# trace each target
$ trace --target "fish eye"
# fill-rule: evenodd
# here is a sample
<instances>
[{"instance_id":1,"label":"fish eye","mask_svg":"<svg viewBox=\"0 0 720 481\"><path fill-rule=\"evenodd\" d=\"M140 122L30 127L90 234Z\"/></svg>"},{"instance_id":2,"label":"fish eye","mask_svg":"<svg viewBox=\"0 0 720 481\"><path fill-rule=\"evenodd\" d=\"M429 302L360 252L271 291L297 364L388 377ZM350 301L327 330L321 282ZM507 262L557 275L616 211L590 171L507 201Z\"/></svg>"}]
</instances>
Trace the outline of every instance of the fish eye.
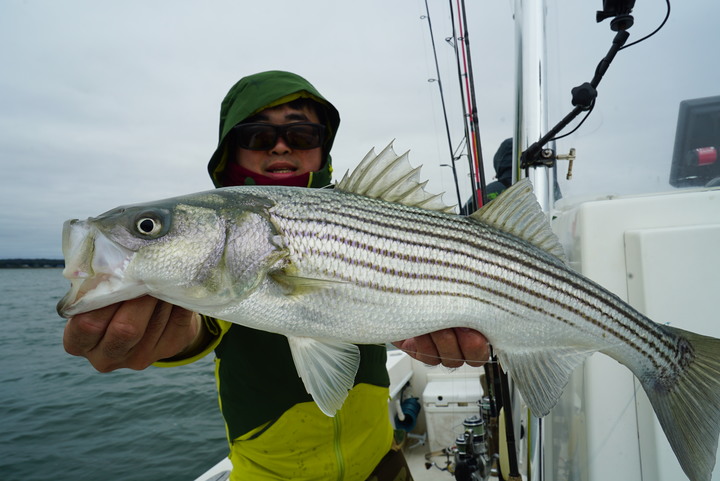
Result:
<instances>
[{"instance_id":1,"label":"fish eye","mask_svg":"<svg viewBox=\"0 0 720 481\"><path fill-rule=\"evenodd\" d=\"M138 232L143 235L148 236L155 236L161 231L162 227L162 223L158 219L150 217L142 217L137 220L135 225Z\"/></svg>"}]
</instances>

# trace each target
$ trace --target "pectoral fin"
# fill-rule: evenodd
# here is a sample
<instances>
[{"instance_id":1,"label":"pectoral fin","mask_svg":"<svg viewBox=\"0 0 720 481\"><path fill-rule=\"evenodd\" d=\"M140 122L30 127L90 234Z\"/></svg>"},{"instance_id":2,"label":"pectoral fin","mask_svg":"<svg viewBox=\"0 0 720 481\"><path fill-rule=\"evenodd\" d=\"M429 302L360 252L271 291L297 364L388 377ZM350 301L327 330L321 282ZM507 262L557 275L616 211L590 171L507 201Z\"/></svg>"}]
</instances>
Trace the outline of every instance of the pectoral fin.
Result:
<instances>
[{"instance_id":1,"label":"pectoral fin","mask_svg":"<svg viewBox=\"0 0 720 481\"><path fill-rule=\"evenodd\" d=\"M499 361L503 368L509 372L525 402L535 416L540 417L547 415L557 402L564 389L574 369L596 351L567 348L559 348L550 350L531 350L509 353L498 352Z\"/></svg>"},{"instance_id":2,"label":"pectoral fin","mask_svg":"<svg viewBox=\"0 0 720 481\"><path fill-rule=\"evenodd\" d=\"M348 394L349 390L353 387L360 360L359 348L353 344L336 341L322 341L305 337L288 337L290 348L296 368L308 392L313 398L322 412L329 416L334 416L337 410L341 408Z\"/></svg>"},{"instance_id":3,"label":"pectoral fin","mask_svg":"<svg viewBox=\"0 0 720 481\"><path fill-rule=\"evenodd\" d=\"M288 296L301 296L305 294L310 294L322 290L340 287L347 283L343 281L332 280L328 279L321 279L302 276L297 275L293 267L287 267L284 269L271 272L267 275L277 283L283 286Z\"/></svg>"}]
</instances>

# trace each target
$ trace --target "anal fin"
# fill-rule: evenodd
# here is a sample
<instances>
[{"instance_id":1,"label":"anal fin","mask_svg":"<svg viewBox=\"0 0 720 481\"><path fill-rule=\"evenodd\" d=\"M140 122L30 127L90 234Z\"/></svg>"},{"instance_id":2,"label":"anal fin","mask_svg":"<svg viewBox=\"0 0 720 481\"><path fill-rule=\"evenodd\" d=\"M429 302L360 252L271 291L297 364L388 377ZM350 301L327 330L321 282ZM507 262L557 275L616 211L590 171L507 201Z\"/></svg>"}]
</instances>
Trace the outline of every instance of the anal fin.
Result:
<instances>
[{"instance_id":1,"label":"anal fin","mask_svg":"<svg viewBox=\"0 0 720 481\"><path fill-rule=\"evenodd\" d=\"M356 345L339 341L318 340L306 337L288 337L290 348L296 368L307 390L323 413L332 417L342 406L348 394L349 390L353 387L360 360L359 350Z\"/></svg>"},{"instance_id":2,"label":"anal fin","mask_svg":"<svg viewBox=\"0 0 720 481\"><path fill-rule=\"evenodd\" d=\"M509 372L525 402L535 417L542 417L547 415L557 402L569 380L570 376L575 368L596 351L567 348L555 348L551 349L535 350L529 349L524 351L508 353L498 352L498 357L503 368Z\"/></svg>"}]
</instances>

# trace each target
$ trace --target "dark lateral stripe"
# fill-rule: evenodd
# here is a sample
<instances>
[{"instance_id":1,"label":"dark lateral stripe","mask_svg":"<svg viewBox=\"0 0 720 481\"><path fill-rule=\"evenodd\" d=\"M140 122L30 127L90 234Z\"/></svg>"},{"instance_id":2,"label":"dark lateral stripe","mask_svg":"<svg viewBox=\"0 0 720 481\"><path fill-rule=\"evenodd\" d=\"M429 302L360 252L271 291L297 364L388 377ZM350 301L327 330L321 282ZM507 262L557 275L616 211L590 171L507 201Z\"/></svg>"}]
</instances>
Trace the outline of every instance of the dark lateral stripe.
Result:
<instances>
[{"instance_id":1,"label":"dark lateral stripe","mask_svg":"<svg viewBox=\"0 0 720 481\"><path fill-rule=\"evenodd\" d=\"M353 226L338 224L348 229L354 229L377 238L381 238L387 240L393 240L407 244L412 244L429 248L436 250L448 252L448 248L441 248L433 244L423 244L415 242L408 243L401 238L393 237L386 237L373 230L360 230L357 226ZM547 284L543 278L537 277L532 279L548 289L559 290L564 292L589 308L594 310L599 309L602 311L599 306L592 305L581 297L577 297L572 291L562 289L562 285ZM473 256L465 251L452 250L455 254L466 257L470 257L479 262L491 264L503 268L507 269L508 267L499 263L494 263L484 258ZM529 278L528 271L532 271L536 268L535 264L524 262L520 258L516 261L524 266L524 270L514 270L518 274ZM640 333L626 326L610 313L604 312L602 313L608 317L617 321L622 326L638 337L644 338ZM412 233L429 235L434 234L435 239L438 237L437 233L431 233L414 229ZM598 297L595 292L585 291L595 299L604 300ZM566 278L560 276L552 276L564 282ZM609 326L599 325L601 328L610 330ZM457 239L451 236L446 240L457 241ZM391 257L402 257L401 254L395 253ZM611 333L615 334L618 332L611 329ZM343 239L338 241L346 243Z\"/></svg>"},{"instance_id":2,"label":"dark lateral stripe","mask_svg":"<svg viewBox=\"0 0 720 481\"><path fill-rule=\"evenodd\" d=\"M643 339L657 352L669 357L660 344L672 353L675 346L652 324L635 318L635 313L628 310L614 298L603 295L603 291L593 290L577 282L565 272L544 267L550 256L540 257L531 250L521 250L522 244L512 243L505 239L493 229L477 229L465 232L467 238L460 236L447 225L448 217L428 211L419 211L422 215L417 215L417 211L405 210L408 216L386 215L390 209L373 210L365 209L365 216L350 212L358 207L352 204L341 211L341 223L331 219L338 212L328 212L326 217L312 219L305 212L297 216L280 216L286 220L303 224L314 221L389 241L393 241L412 246L442 251L465 257L469 257L473 260L513 271L517 274L528 278L548 289L560 291L573 298L590 309L599 311L638 338ZM465 250L443 247L434 244L412 241L417 236L425 236L443 241L461 244L480 252L488 252L502 259L508 259L521 267L520 269L511 269L506 265L472 253ZM431 225L416 220L418 216L428 219L440 219L444 222ZM487 240L487 244L480 244L475 241L479 233L492 234ZM596 306L577 294L577 290L600 302ZM541 277L542 274L561 283L551 284ZM457 222L452 227L467 228L464 222ZM501 250L495 246L499 241L506 250ZM388 222L386 218L395 218L398 222L394 223ZM404 233L409 237L398 237L395 233ZM443 232L429 230L434 226ZM404 257L399 253L394 253L393 257ZM415 227L408 227L406 223L412 223ZM603 324L602 329L611 329ZM337 241L347 243L343 238ZM377 218L369 218L368 213ZM357 223L347 222L353 220Z\"/></svg>"},{"instance_id":3,"label":"dark lateral stripe","mask_svg":"<svg viewBox=\"0 0 720 481\"><path fill-rule=\"evenodd\" d=\"M348 257L334 251L322 251L314 249L306 254L317 256L336 259L351 267L358 266L371 270L389 277L412 280L427 280L454 285L463 285L509 301L513 303L554 319L574 328L582 330L580 326L568 319L545 309L538 305L523 301L520 297L495 289L481 285L468 279L459 279L438 275L429 275L393 269L364 260ZM539 300L556 305L615 337L639 352L645 353L643 347L618 331L587 315L581 310L567 303L559 303L557 298L551 297L538 291L529 291L524 285L510 281L502 277L489 274L466 265L443 262L436 259L422 258L417 258L416 263L435 265L440 265L445 268L459 270L480 278L484 278L522 292ZM328 276L335 277L380 291L411 295L439 295L461 297L487 304L515 315L520 316L517 312L509 310L485 298L460 292L446 291L435 291L415 289L407 289L361 281L350 277L341 272L325 272ZM657 353L665 361L671 364L672 360L665 352L661 351ZM656 368L661 367L653 357L649 356L650 360ZM308 234L303 232L297 234L304 235ZM358 244L358 250L363 248Z\"/></svg>"},{"instance_id":4,"label":"dark lateral stripe","mask_svg":"<svg viewBox=\"0 0 720 481\"><path fill-rule=\"evenodd\" d=\"M572 278L544 267L550 256L542 257L535 255L537 251L517 248L524 246L509 238L501 231L481 224L474 220L466 219L460 222L447 214L404 206L400 209L387 209L382 203L376 202L352 203L351 207L360 214L343 212L355 220L383 228L399 230L402 223L410 218L421 218L426 222L415 222L419 227L411 230L405 229L406 233L433 235L432 226L446 231L444 239L468 245L478 250L490 251L500 257L509 258L528 269L532 269L566 284L570 287L583 292L589 296L602 300L604 305L611 310L623 316L636 327L623 326L641 338L641 332L650 330L654 335L654 339L664 345L666 349L673 351L676 347L663 335L666 334L654 325L637 318L636 311L627 309L625 304L612 297L599 296L599 292L588 289L585 285L577 282ZM487 245L476 242L480 228L485 227L485 233L493 235L491 240ZM608 317L617 318L609 312L598 307ZM382 221L375 219L371 222L368 216L381 217ZM448 221L453 223L452 230L448 233ZM459 232L467 235L469 240L456 234ZM537 264L524 260L530 256ZM375 231L365 231L370 234ZM569 291L559 288L569 294ZM352 229L353 225L346 225ZM500 250L499 246L506 250ZM426 226L427 230L421 228Z\"/></svg>"},{"instance_id":5,"label":"dark lateral stripe","mask_svg":"<svg viewBox=\"0 0 720 481\"><path fill-rule=\"evenodd\" d=\"M425 222L416 222L420 227L433 226L447 231L449 221L453 224L450 236L446 234L445 239L469 245L480 251L489 251L500 257L509 258L527 269L531 269L561 282L594 298L601 300L609 310L603 310L601 306L594 307L615 320L618 316L612 315L610 311L617 313L635 326L625 325L623 326L637 336L642 337L641 333L650 330L654 335L654 339L664 345L666 349L674 351L675 347L657 326L637 318L637 311L627 309L626 304L612 294L609 298L601 291L588 289L586 285L578 282L561 270L555 271L544 267L552 256L547 255L543 257L536 255L538 251L525 249L523 245L514 240L501 231L480 223L473 219L462 218L462 221L447 214L404 206L394 209L389 209L376 200L362 203L354 202L351 207L362 215L354 215L355 220L368 221L367 215L384 218L382 221L373 220L372 224L391 229L397 228L407 217L420 218ZM491 235L488 244L480 244L476 242L479 232ZM431 236L433 231L424 231L416 228L411 233L427 232ZM459 235L453 236L454 232L463 233L468 236L469 240ZM569 294L571 292L559 286L555 287ZM536 264L526 261L529 256ZM392 220L399 221L394 224Z\"/></svg>"}]
</instances>

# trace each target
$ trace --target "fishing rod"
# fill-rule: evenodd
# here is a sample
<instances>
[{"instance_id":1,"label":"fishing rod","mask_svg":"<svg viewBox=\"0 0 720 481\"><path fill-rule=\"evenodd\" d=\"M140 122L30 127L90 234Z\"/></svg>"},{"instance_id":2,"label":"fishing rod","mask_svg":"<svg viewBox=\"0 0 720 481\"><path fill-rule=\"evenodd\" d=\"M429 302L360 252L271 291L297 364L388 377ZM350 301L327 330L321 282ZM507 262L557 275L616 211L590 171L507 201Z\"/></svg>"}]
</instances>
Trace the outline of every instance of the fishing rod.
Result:
<instances>
[{"instance_id":1,"label":"fishing rod","mask_svg":"<svg viewBox=\"0 0 720 481\"><path fill-rule=\"evenodd\" d=\"M459 35L456 30L456 23L453 4L453 0L449 0L449 7L452 30L452 36L445 39L453 48L455 56L463 118L464 138L467 148L468 161L472 198L465 211L470 213L485 204L488 200L485 190L485 180L481 149L477 111L477 103L475 95L474 82L470 52L470 45L467 32L467 21L464 1L457 0L457 26L459 30Z\"/></svg>"},{"instance_id":2,"label":"fishing rod","mask_svg":"<svg viewBox=\"0 0 720 481\"><path fill-rule=\"evenodd\" d=\"M456 159L452 144L451 136L449 126L447 111L440 73L436 47L428 3L429 1L425 0L426 15L420 19L427 19L428 26L430 34L434 60L436 69L436 79L440 95L448 145L451 159L450 165L453 174L456 191L458 206L462 209L463 203L460 192L457 171L455 164ZM433 79L428 80L432 81Z\"/></svg>"},{"instance_id":3,"label":"fishing rod","mask_svg":"<svg viewBox=\"0 0 720 481\"><path fill-rule=\"evenodd\" d=\"M471 172L474 172L473 181L473 195L476 207L481 207L486 204L488 200L486 190L486 186L479 128L478 113L474 82L472 63L465 5L465 0L456 0L458 12L458 24L461 32L459 37L465 72L465 90L469 113L468 122L470 126L470 135L468 149L472 154Z\"/></svg>"},{"instance_id":4,"label":"fishing rod","mask_svg":"<svg viewBox=\"0 0 720 481\"><path fill-rule=\"evenodd\" d=\"M467 21L464 1L457 0L457 30L453 2L449 0L449 6L452 29L452 36L445 39L453 48L455 57L463 120L464 137L460 144L466 146L465 152L468 157L468 164L470 175L471 199L468 203L470 212L485 204L487 200L479 130L477 102L475 92L469 41L467 33ZM462 198L460 193L456 162L462 155L460 145L457 150L453 150L444 90L440 72L437 51L429 6L427 0L425 0L425 15L420 19L427 19L436 71L436 78L428 81L437 81L440 94L447 140L450 151L451 167L453 171L456 193L461 211L466 203ZM440 164L444 166L449 164Z\"/></svg>"},{"instance_id":5,"label":"fishing rod","mask_svg":"<svg viewBox=\"0 0 720 481\"><path fill-rule=\"evenodd\" d=\"M463 206L463 213L469 214L476 210L478 205L478 198L475 171L474 152L470 143L471 133L467 120L471 114L468 111L465 100L465 87L463 83L463 77L467 78L462 69L457 40L458 36L456 32L455 19L452 0L448 0L452 32L452 36L445 39L448 44L453 48L457 72L458 87L460 94L460 103L462 112L464 136L462 142L465 145L470 175L471 199L467 207Z\"/></svg>"},{"instance_id":6,"label":"fishing rod","mask_svg":"<svg viewBox=\"0 0 720 481\"><path fill-rule=\"evenodd\" d=\"M467 18L464 0L456 0L459 36L456 29L453 1L449 0L449 6L452 29L452 38L445 38L454 50L463 116L464 140L468 157L472 195L467 214L488 203L480 139L477 103L475 91L467 23ZM497 428L497 418L500 407L505 407L506 427L506 438L508 445L509 463L511 479L515 479L519 472L513 422L510 407L510 393L507 376L498 367L497 358L493 355L491 361L485 364L485 377L488 381L486 394L488 400L487 413L480 413L484 422L491 423ZM488 439L466 430L463 440L457 439L456 465L458 472L454 473L457 480L476 479L478 475L485 479L490 475L490 459L482 446ZM430 31L448 141L451 144L448 118L440 76L436 49L427 0L425 0L426 14ZM459 191L455 162L460 156L462 141L454 153L451 146L451 160L458 195L459 205L463 206ZM499 459L499 453L489 453L492 459ZM496 430L490 437L498 436ZM466 418L465 423L472 420ZM476 449L476 439L479 443Z\"/></svg>"},{"instance_id":7,"label":"fishing rod","mask_svg":"<svg viewBox=\"0 0 720 481\"><path fill-rule=\"evenodd\" d=\"M475 93L473 72L467 23L467 18L464 0L456 0L460 33L457 39L460 43L460 50L462 54L462 64L464 68L464 76L460 69L460 60L456 42L455 48L461 92L467 105L463 104L464 121L468 151L468 159L470 167L473 205L468 210L472 212L488 203L479 129L477 102ZM491 361L485 364L485 374L488 390L488 401L490 405L490 413L499 419L500 414L499 410L502 406L505 419L505 433L507 446L509 473L501 473L509 480L519 480L519 468L512 415L508 375L499 368L499 364L491 348ZM452 18L452 0L449 0L451 14ZM455 36L455 23L453 18L453 35ZM481 468L480 473L489 475L489 471L485 472ZM497 452L498 466L500 472L499 454ZM466 475L464 479L474 479ZM455 479L462 479L459 475ZM463 86L463 76L465 81Z\"/></svg>"}]
</instances>

